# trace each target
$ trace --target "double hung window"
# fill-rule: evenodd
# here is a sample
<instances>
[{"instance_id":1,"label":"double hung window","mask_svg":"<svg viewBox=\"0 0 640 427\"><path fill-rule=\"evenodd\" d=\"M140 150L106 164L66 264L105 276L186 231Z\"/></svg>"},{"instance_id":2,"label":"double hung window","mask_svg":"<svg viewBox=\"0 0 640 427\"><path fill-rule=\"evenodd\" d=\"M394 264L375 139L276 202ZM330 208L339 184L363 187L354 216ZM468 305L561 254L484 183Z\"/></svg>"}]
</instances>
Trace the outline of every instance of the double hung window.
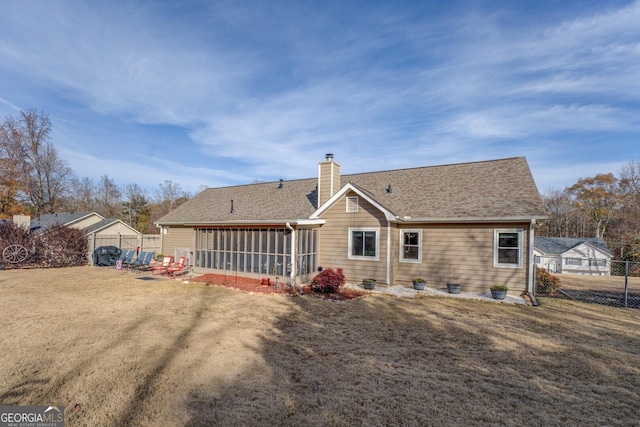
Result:
<instances>
[{"instance_id":1,"label":"double hung window","mask_svg":"<svg viewBox=\"0 0 640 427\"><path fill-rule=\"evenodd\" d=\"M349 228L349 259L362 259L377 260L379 257L379 229L375 228Z\"/></svg>"},{"instance_id":2,"label":"double hung window","mask_svg":"<svg viewBox=\"0 0 640 427\"><path fill-rule=\"evenodd\" d=\"M400 253L400 262L421 262L421 240L421 230L401 230L400 233L401 244Z\"/></svg>"},{"instance_id":3,"label":"double hung window","mask_svg":"<svg viewBox=\"0 0 640 427\"><path fill-rule=\"evenodd\" d=\"M494 266L499 267L522 267L522 231L518 230L494 230Z\"/></svg>"}]
</instances>

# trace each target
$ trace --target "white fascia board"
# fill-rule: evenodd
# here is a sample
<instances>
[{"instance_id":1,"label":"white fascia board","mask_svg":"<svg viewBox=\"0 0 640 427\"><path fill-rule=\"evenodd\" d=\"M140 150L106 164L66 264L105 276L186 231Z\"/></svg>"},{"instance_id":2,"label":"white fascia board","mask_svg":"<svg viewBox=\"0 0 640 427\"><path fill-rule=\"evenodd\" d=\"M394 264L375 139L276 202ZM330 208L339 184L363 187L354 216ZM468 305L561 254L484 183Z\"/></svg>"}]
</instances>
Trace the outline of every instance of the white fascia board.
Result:
<instances>
[{"instance_id":1,"label":"white fascia board","mask_svg":"<svg viewBox=\"0 0 640 427\"><path fill-rule=\"evenodd\" d=\"M402 223L474 223L520 223L525 222L529 223L533 219L537 219L539 218L525 217L451 217L443 218L425 217L421 218L405 217L396 217L395 221Z\"/></svg>"},{"instance_id":2,"label":"white fascia board","mask_svg":"<svg viewBox=\"0 0 640 427\"><path fill-rule=\"evenodd\" d=\"M611 253L604 250L594 245L589 242L585 241L584 243L587 247L588 246L597 252L605 255L611 257L612 255Z\"/></svg>"},{"instance_id":3,"label":"white fascia board","mask_svg":"<svg viewBox=\"0 0 640 427\"><path fill-rule=\"evenodd\" d=\"M326 221L325 219L302 219L294 221L289 221L290 224L299 225L323 225L327 222Z\"/></svg>"},{"instance_id":4,"label":"white fascia board","mask_svg":"<svg viewBox=\"0 0 640 427\"><path fill-rule=\"evenodd\" d=\"M343 187L329 199L310 216L310 219L318 219L320 215L330 208L332 206L348 192L350 191L354 192L385 214L386 219L390 221L395 221L399 218L389 211L373 199L355 187L350 182Z\"/></svg>"},{"instance_id":5,"label":"white fascia board","mask_svg":"<svg viewBox=\"0 0 640 427\"><path fill-rule=\"evenodd\" d=\"M99 220L104 220L105 218L96 212L91 212L86 215L82 217L78 218L73 221L71 221L66 224L63 225L67 226L71 226L76 223L84 220L94 215L98 216L101 219Z\"/></svg>"},{"instance_id":6,"label":"white fascia board","mask_svg":"<svg viewBox=\"0 0 640 427\"><path fill-rule=\"evenodd\" d=\"M116 223L123 225L127 228L134 232L135 234L142 235L142 233L120 220L116 219L115 220L102 226L102 227L96 229L91 232L90 234L94 234L107 228Z\"/></svg>"},{"instance_id":7,"label":"white fascia board","mask_svg":"<svg viewBox=\"0 0 640 427\"><path fill-rule=\"evenodd\" d=\"M244 220L222 221L208 221L186 222L172 222L154 223L160 226L214 226L237 225L286 225L286 223L290 223L292 225L322 225L326 223L326 220L322 219L293 219L285 220L280 219L276 220Z\"/></svg>"}]
</instances>

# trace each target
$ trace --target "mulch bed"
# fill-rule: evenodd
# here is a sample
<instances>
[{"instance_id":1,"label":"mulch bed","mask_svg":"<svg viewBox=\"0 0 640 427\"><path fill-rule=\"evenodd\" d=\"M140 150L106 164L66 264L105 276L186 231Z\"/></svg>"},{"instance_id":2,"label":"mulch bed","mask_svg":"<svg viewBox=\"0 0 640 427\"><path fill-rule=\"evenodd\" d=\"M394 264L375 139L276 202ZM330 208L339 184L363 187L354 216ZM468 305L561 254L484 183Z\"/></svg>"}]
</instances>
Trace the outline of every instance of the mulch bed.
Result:
<instances>
[{"instance_id":1,"label":"mulch bed","mask_svg":"<svg viewBox=\"0 0 640 427\"><path fill-rule=\"evenodd\" d=\"M238 276L215 274L205 274L188 279L191 282L195 282L221 286L246 292L265 294L299 295L299 292L282 282L277 283L270 279L268 285L265 285L261 279L257 279ZM369 294L357 291L352 289L342 288L335 294L324 294L313 292L310 286L306 285L300 286L304 295L311 295L329 300L338 301L350 300L362 297Z\"/></svg>"}]
</instances>

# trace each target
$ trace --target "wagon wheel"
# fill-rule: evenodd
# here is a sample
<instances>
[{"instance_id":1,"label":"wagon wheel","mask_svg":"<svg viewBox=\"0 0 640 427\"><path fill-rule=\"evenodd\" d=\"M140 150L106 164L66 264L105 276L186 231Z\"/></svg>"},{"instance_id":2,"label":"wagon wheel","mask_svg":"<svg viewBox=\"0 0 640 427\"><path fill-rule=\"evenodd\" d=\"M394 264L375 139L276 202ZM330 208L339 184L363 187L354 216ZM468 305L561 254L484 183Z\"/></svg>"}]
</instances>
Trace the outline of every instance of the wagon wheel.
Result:
<instances>
[{"instance_id":1,"label":"wagon wheel","mask_svg":"<svg viewBox=\"0 0 640 427\"><path fill-rule=\"evenodd\" d=\"M3 258L6 262L15 264L20 263L26 260L28 256L28 252L25 246L17 244L13 244L6 247L2 252Z\"/></svg>"}]
</instances>

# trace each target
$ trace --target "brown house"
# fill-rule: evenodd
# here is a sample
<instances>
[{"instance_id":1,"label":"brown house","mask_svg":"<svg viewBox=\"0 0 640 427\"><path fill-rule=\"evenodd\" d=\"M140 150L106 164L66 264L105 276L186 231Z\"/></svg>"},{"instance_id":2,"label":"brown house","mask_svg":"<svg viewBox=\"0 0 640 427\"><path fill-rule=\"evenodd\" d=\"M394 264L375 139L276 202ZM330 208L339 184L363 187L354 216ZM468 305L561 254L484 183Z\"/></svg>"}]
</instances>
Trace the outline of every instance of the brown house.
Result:
<instances>
[{"instance_id":1,"label":"brown house","mask_svg":"<svg viewBox=\"0 0 640 427\"><path fill-rule=\"evenodd\" d=\"M347 175L340 175L340 165L328 154L326 160L320 163L317 178L207 189L156 222L162 229L162 251L166 254L187 254L195 272L215 272L260 277L278 277L298 283L308 283L320 267L342 268L349 283L359 283L365 278L376 278L379 284L410 284L414 277L426 278L428 287L443 288L449 282L462 283L464 291L487 291L492 284L506 284L514 294L532 290L533 244L536 221L546 218L545 210L525 158L518 158Z\"/></svg>"}]
</instances>

